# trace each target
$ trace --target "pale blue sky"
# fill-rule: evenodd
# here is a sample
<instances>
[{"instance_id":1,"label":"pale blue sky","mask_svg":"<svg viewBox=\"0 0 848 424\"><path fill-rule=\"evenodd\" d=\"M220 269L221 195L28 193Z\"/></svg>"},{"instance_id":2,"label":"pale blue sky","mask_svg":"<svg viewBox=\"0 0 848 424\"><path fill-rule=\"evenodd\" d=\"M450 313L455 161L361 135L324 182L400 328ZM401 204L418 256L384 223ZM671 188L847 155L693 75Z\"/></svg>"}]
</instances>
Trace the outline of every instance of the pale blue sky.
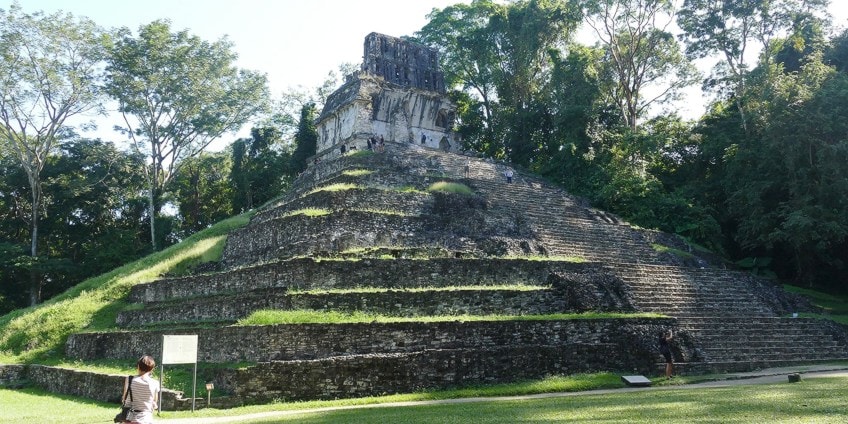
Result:
<instances>
[{"instance_id":1,"label":"pale blue sky","mask_svg":"<svg viewBox=\"0 0 848 424\"><path fill-rule=\"evenodd\" d=\"M106 28L127 27L136 32L139 27L157 19L170 18L174 30L188 29L191 33L211 42L227 35L239 56L237 66L267 73L273 97L277 97L288 88L300 86L311 88L322 83L330 71L335 70L344 62L361 63L364 38L370 32L378 32L394 36L410 35L427 23L426 15L434 8L443 8L463 0L238 0L145 0L141 1L99 0L18 0L27 14L40 10L50 13L60 10L87 17ZM118 141L121 137L110 128L121 123L120 117L114 114L107 118L94 118L99 128L86 136ZM217 149L239 137L248 136L248 125L236 135L225 135L212 148ZM13 0L0 0L0 8L7 8Z\"/></svg>"},{"instance_id":2,"label":"pale blue sky","mask_svg":"<svg viewBox=\"0 0 848 424\"><path fill-rule=\"evenodd\" d=\"M216 40L227 34L239 55L239 66L268 73L272 90L275 94L291 86L303 85L308 87L320 84L329 71L336 69L341 62L361 63L363 40L368 33L375 31L395 36L409 35L426 24L426 15L435 7L440 8L460 2L459 0L432 0L410 1L388 0L242 0L238 1L202 0L159 0L127 1L105 0L19 0L25 12L62 10L81 16L87 16L103 27L127 27L135 31L139 26L161 18L171 19L173 29L187 29L205 40ZM1 0L8 5L10 0Z\"/></svg>"},{"instance_id":3,"label":"pale blue sky","mask_svg":"<svg viewBox=\"0 0 848 424\"><path fill-rule=\"evenodd\" d=\"M296 86L313 87L321 83L329 71L334 70L343 62L361 63L364 36L374 31L394 36L410 35L426 24L426 15L433 9L469 0L174 0L18 0L25 12L65 10L79 16L86 16L106 28L125 26L135 31L139 26L161 18L170 18L174 29L186 29L206 40L216 40L227 34L239 55L238 66L267 73L272 94L276 97L287 88ZM684 117L696 117L703 113L703 96L697 86L687 90L690 98L677 109ZM844 27L848 24L848 0L831 0L830 11L837 25ZM120 121L114 117L108 120L98 119L99 130L94 136L117 141L118 137L110 128ZM13 0L0 0L0 8L7 8ZM239 136L245 136L249 130L243 129ZM226 136L224 142L232 141L233 136Z\"/></svg>"}]
</instances>

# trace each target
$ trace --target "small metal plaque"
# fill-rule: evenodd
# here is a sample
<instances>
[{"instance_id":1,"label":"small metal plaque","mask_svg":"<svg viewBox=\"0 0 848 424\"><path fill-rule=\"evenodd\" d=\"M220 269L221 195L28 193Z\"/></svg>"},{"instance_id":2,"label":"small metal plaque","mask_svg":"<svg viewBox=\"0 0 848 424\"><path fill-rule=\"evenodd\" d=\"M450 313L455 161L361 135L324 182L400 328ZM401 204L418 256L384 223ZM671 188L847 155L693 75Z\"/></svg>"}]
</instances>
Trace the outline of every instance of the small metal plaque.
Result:
<instances>
[{"instance_id":1,"label":"small metal plaque","mask_svg":"<svg viewBox=\"0 0 848 424\"><path fill-rule=\"evenodd\" d=\"M653 383L649 379L643 376L639 375L632 375L630 376L621 376L621 380L627 385L629 386L646 387L651 385Z\"/></svg>"}]
</instances>

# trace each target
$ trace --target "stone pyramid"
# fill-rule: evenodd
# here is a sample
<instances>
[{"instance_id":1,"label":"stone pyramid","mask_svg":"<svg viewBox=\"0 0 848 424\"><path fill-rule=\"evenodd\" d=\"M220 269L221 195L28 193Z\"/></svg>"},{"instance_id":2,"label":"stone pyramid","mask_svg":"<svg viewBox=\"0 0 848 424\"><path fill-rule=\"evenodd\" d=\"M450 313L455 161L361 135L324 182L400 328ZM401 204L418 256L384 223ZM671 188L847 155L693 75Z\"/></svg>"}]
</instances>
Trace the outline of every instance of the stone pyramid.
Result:
<instances>
[{"instance_id":1,"label":"stone pyramid","mask_svg":"<svg viewBox=\"0 0 848 424\"><path fill-rule=\"evenodd\" d=\"M69 358L133 360L144 353L159 353L163 334L198 334L199 360L205 364L202 378L212 380L224 404L233 405L273 401L354 397L538 378L550 375L605 370L656 375L662 364L655 337L664 329L675 330L674 353L680 372L715 372L848 358L848 341L844 327L825 321L787 317L808 307L769 282L723 267L719 261L688 252L688 246L672 235L635 228L613 215L587 206L586 202L511 166L457 152L458 141L447 129L453 113L428 49L374 33L366 39L366 64L332 97L319 122L319 153L285 196L258 211L249 224L229 235L221 263L200 273L134 286L129 296L139 306L120 312L117 323L121 331L72 335L65 350ZM395 322L234 326L237 320L263 309L361 312L406 318ZM560 315L584 312L620 312L612 318ZM370 137L386 139L383 151L367 149ZM171 397L165 408L182 408L179 397ZM504 176L508 169L515 173L511 183ZM471 190L442 189L446 184Z\"/></svg>"}]
</instances>

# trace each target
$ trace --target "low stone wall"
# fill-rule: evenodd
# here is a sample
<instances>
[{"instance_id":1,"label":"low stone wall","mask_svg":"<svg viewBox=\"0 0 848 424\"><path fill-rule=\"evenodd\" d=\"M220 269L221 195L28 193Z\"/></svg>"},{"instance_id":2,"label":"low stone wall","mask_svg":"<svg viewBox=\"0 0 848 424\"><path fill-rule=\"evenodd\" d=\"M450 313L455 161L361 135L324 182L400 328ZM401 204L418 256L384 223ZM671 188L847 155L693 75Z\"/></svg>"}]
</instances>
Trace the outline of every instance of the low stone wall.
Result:
<instances>
[{"instance_id":1,"label":"low stone wall","mask_svg":"<svg viewBox=\"0 0 848 424\"><path fill-rule=\"evenodd\" d=\"M626 324L619 327L601 341L581 342L578 338L517 346L493 346L477 349L431 349L410 353L374 354L326 358L317 360L277 361L262 364L242 370L224 370L216 381L216 386L229 391L236 397L256 402L279 400L333 399L419 391L426 389L458 387L476 384L489 384L601 370L614 370L650 374L654 373L660 358L650 335L656 333L662 326Z\"/></svg>"},{"instance_id":2,"label":"low stone wall","mask_svg":"<svg viewBox=\"0 0 848 424\"><path fill-rule=\"evenodd\" d=\"M545 285L551 272L566 272L584 274L599 274L605 272L595 264L554 261L533 261L517 259L462 259L444 258L423 260L407 259L319 260L304 258L283 261L232 270L225 272L159 280L152 283L137 285L132 288L129 297L130 302L151 302L231 293L270 288L294 288L303 290L320 289L350 289L363 287L380 288L425 288L452 287L466 285L503 285L518 284Z\"/></svg>"},{"instance_id":3,"label":"low stone wall","mask_svg":"<svg viewBox=\"0 0 848 424\"><path fill-rule=\"evenodd\" d=\"M285 337L291 345L279 346L288 355L300 351L301 359L265 362L242 369L206 369L204 379L211 379L217 388L211 405L219 408L273 401L344 398L513 381L601 370L619 370L624 372L653 373L660 358L655 346L654 336L659 330L675 326L673 319L616 319L537 322L483 323L443 323L429 327L430 337L418 341L415 329L403 324L380 325L368 324L326 326L282 326L254 328L251 334L230 333L229 329L211 330L201 336L200 350L210 349L210 345L202 341L217 336L214 356L227 356L231 351L257 349L257 340L267 341L269 337ZM24 366L0 367L0 375L9 380L27 379L32 384L54 393L73 395L118 404L123 376L99 374L52 367L30 365ZM380 353L349 353L316 359L302 359L310 356L304 349L336 350L325 343L346 343L344 336L361 339ZM167 410L187 410L192 404L179 393L165 390L163 394L163 408ZM96 337L89 340L89 347L111 345L119 340ZM147 345L145 352L157 354L160 348L153 340L140 340ZM309 338L317 332L324 334L326 339ZM139 335L126 334L129 340L138 340ZM196 408L203 408L204 401L198 398ZM358 346L360 351L368 351L368 346ZM680 350L689 350L692 346L680 346ZM133 349L129 344L120 349Z\"/></svg>"},{"instance_id":4,"label":"low stone wall","mask_svg":"<svg viewBox=\"0 0 848 424\"><path fill-rule=\"evenodd\" d=\"M173 331L151 331L75 334L70 336L66 345L66 356L76 359L126 359L161 352L162 334L198 334L198 359L203 362L226 363L245 361L256 362L326 358L334 356L379 353L408 353L432 349L485 349L508 346L581 344L606 344L628 336L632 326L671 326L675 321L670 319L594 319L586 320L455 322L420 323L300 324L204 329ZM655 334L646 334L648 341L652 343Z\"/></svg>"},{"instance_id":5,"label":"low stone wall","mask_svg":"<svg viewBox=\"0 0 848 424\"><path fill-rule=\"evenodd\" d=\"M6 365L0 364L0 387L7 387L14 388L21 384L25 380L26 366L24 365Z\"/></svg>"},{"instance_id":6,"label":"low stone wall","mask_svg":"<svg viewBox=\"0 0 848 424\"><path fill-rule=\"evenodd\" d=\"M0 386L6 386L15 387L22 384L35 386L51 393L82 397L100 402L115 403L116 407L115 413L119 412L117 407L121 399L125 375L115 375L48 366L38 365L0 365ZM192 408L190 400L183 398L181 392L164 389L162 393L162 405L165 410L184 410ZM200 404L201 400L197 399L196 406ZM111 419L111 416L103 419Z\"/></svg>"},{"instance_id":7,"label":"low stone wall","mask_svg":"<svg viewBox=\"0 0 848 424\"><path fill-rule=\"evenodd\" d=\"M615 353L618 346L614 344L586 346L577 344L559 347L539 346L495 348L484 350L432 350L410 354L378 355L366 355L355 357L342 357L313 361L272 362L243 370L234 370L224 373L216 384L232 392L233 396L259 403L278 400L285 401L349 398L401 393L410 393L422 390L465 386L477 384L490 384L605 369L615 363L630 371L639 361L625 360ZM604 352L614 352L610 356Z\"/></svg>"},{"instance_id":8,"label":"low stone wall","mask_svg":"<svg viewBox=\"0 0 848 424\"><path fill-rule=\"evenodd\" d=\"M246 328L247 333L228 328L201 332L199 347L205 360L228 359L233 355L266 349L273 340L288 344L276 346L281 359L297 356L297 360L276 360L241 369L206 369L204 379L214 381L216 389L212 405L219 408L281 400L329 399L411 392L427 389L494 383L597 370L619 370L645 373L654 372L659 356L652 337L661 329L675 326L672 319L619 319L496 323L442 323L433 325L377 324L282 326ZM103 374L37 365L0 366L0 380L8 386L23 381L51 392L118 404L124 376ZM68 345L79 349L84 338L89 351L99 350L100 357L138 356L140 351L157 355L162 347L154 340L159 336L127 333L110 335L74 335ZM162 407L166 410L188 410L192 403L180 393L164 390ZM340 352L334 343L343 345L355 340L368 345L349 345L346 352ZM197 399L196 409L205 406L203 399ZM119 349L106 348L117 343L122 344ZM319 332L324 338L315 337Z\"/></svg>"}]
</instances>

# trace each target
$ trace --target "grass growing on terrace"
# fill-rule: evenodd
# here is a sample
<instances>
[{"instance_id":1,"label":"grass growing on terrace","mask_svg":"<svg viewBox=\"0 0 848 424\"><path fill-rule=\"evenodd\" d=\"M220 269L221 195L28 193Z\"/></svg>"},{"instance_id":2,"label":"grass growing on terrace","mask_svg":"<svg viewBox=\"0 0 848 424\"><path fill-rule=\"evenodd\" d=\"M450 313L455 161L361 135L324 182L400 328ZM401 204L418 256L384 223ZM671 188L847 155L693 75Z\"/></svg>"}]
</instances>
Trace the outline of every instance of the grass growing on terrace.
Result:
<instances>
[{"instance_id":1,"label":"grass growing on terrace","mask_svg":"<svg viewBox=\"0 0 848 424\"><path fill-rule=\"evenodd\" d=\"M291 211L283 215L283 217L289 217L299 215L303 215L309 217L316 217L328 215L332 212L326 209L316 208L305 208L302 209Z\"/></svg>"},{"instance_id":2,"label":"grass growing on terrace","mask_svg":"<svg viewBox=\"0 0 848 424\"><path fill-rule=\"evenodd\" d=\"M417 216L417 215L401 211L388 209L370 208L351 208L350 211L358 212L362 212L381 215L395 216L408 217Z\"/></svg>"},{"instance_id":3,"label":"grass growing on terrace","mask_svg":"<svg viewBox=\"0 0 848 424\"><path fill-rule=\"evenodd\" d=\"M556 255L552 256L538 255L529 255L525 256L511 255L505 256L500 259L516 260L537 261L558 262L581 263L585 263L588 261L586 259L581 257L575 256L562 256Z\"/></svg>"},{"instance_id":4,"label":"grass growing on terrace","mask_svg":"<svg viewBox=\"0 0 848 424\"><path fill-rule=\"evenodd\" d=\"M521 315L453 315L406 317L401 317L355 311L349 313L334 311L296 310L261 310L253 313L249 316L238 321L236 325L246 326L288 324L333 324L366 323L426 322L425 323L458 321L465 322L522 321L579 320L605 319L660 318L666 317L664 315L652 313L603 313L591 312L575 314Z\"/></svg>"},{"instance_id":5,"label":"grass growing on terrace","mask_svg":"<svg viewBox=\"0 0 848 424\"><path fill-rule=\"evenodd\" d=\"M358 150L349 151L346 155L346 156L354 158L362 158L371 156L375 154L373 151L365 149L366 150L362 150L356 149Z\"/></svg>"},{"instance_id":6,"label":"grass growing on terrace","mask_svg":"<svg viewBox=\"0 0 848 424\"><path fill-rule=\"evenodd\" d=\"M789 292L799 294L808 298L812 304L823 309L824 313L820 314L801 313L800 316L805 317L823 318L832 320L843 324L848 325L848 296L842 295L836 295L790 285L783 285L784 289Z\"/></svg>"},{"instance_id":7,"label":"grass growing on terrace","mask_svg":"<svg viewBox=\"0 0 848 424\"><path fill-rule=\"evenodd\" d=\"M472 195L473 191L469 187L464 184L459 183L447 182L442 181L431 184L426 191L435 192L444 192L461 194L468 195Z\"/></svg>"},{"instance_id":8,"label":"grass growing on terrace","mask_svg":"<svg viewBox=\"0 0 848 424\"><path fill-rule=\"evenodd\" d=\"M688 252L659 244L653 243L651 245L654 250L659 253L670 253L682 258L687 259L694 258L694 255Z\"/></svg>"},{"instance_id":9,"label":"grass growing on terrace","mask_svg":"<svg viewBox=\"0 0 848 424\"><path fill-rule=\"evenodd\" d=\"M362 176L369 175L373 173L373 171L365 169L354 169L350 170L346 170L342 172L342 175L356 177Z\"/></svg>"},{"instance_id":10,"label":"grass growing on terrace","mask_svg":"<svg viewBox=\"0 0 848 424\"><path fill-rule=\"evenodd\" d=\"M244 214L220 222L213 226L190 237L178 244L96 277L88 279L40 305L14 311L0 318L0 363L11 363L40 361L61 356L64 344L70 334L84 330L94 330L113 327L118 312L126 306L124 299L133 285L154 280L161 274L180 274L196 264L219 259L226 239L226 234L233 229L246 225L251 214Z\"/></svg>"},{"instance_id":11,"label":"grass growing on terrace","mask_svg":"<svg viewBox=\"0 0 848 424\"><path fill-rule=\"evenodd\" d=\"M409 185L405 186L404 186L392 188L390 190L402 193L407 193L430 194L426 191L420 190L413 186L407 186Z\"/></svg>"},{"instance_id":12,"label":"grass growing on terrace","mask_svg":"<svg viewBox=\"0 0 848 424\"><path fill-rule=\"evenodd\" d=\"M438 287L427 287L400 289L369 287L350 289L335 289L317 290L319 289L305 290L291 289L286 293L293 294L337 294L360 293L376 293L399 292L433 292L475 290L498 291L528 291L545 290L550 289L550 286L529 285L523 284L518 284L514 285L494 285L490 286L480 285L460 286Z\"/></svg>"},{"instance_id":13,"label":"grass growing on terrace","mask_svg":"<svg viewBox=\"0 0 848 424\"><path fill-rule=\"evenodd\" d=\"M362 189L363 187L356 184L350 183L336 183L316 188L305 194L308 195L324 191L329 192L336 192L350 190Z\"/></svg>"}]
</instances>

